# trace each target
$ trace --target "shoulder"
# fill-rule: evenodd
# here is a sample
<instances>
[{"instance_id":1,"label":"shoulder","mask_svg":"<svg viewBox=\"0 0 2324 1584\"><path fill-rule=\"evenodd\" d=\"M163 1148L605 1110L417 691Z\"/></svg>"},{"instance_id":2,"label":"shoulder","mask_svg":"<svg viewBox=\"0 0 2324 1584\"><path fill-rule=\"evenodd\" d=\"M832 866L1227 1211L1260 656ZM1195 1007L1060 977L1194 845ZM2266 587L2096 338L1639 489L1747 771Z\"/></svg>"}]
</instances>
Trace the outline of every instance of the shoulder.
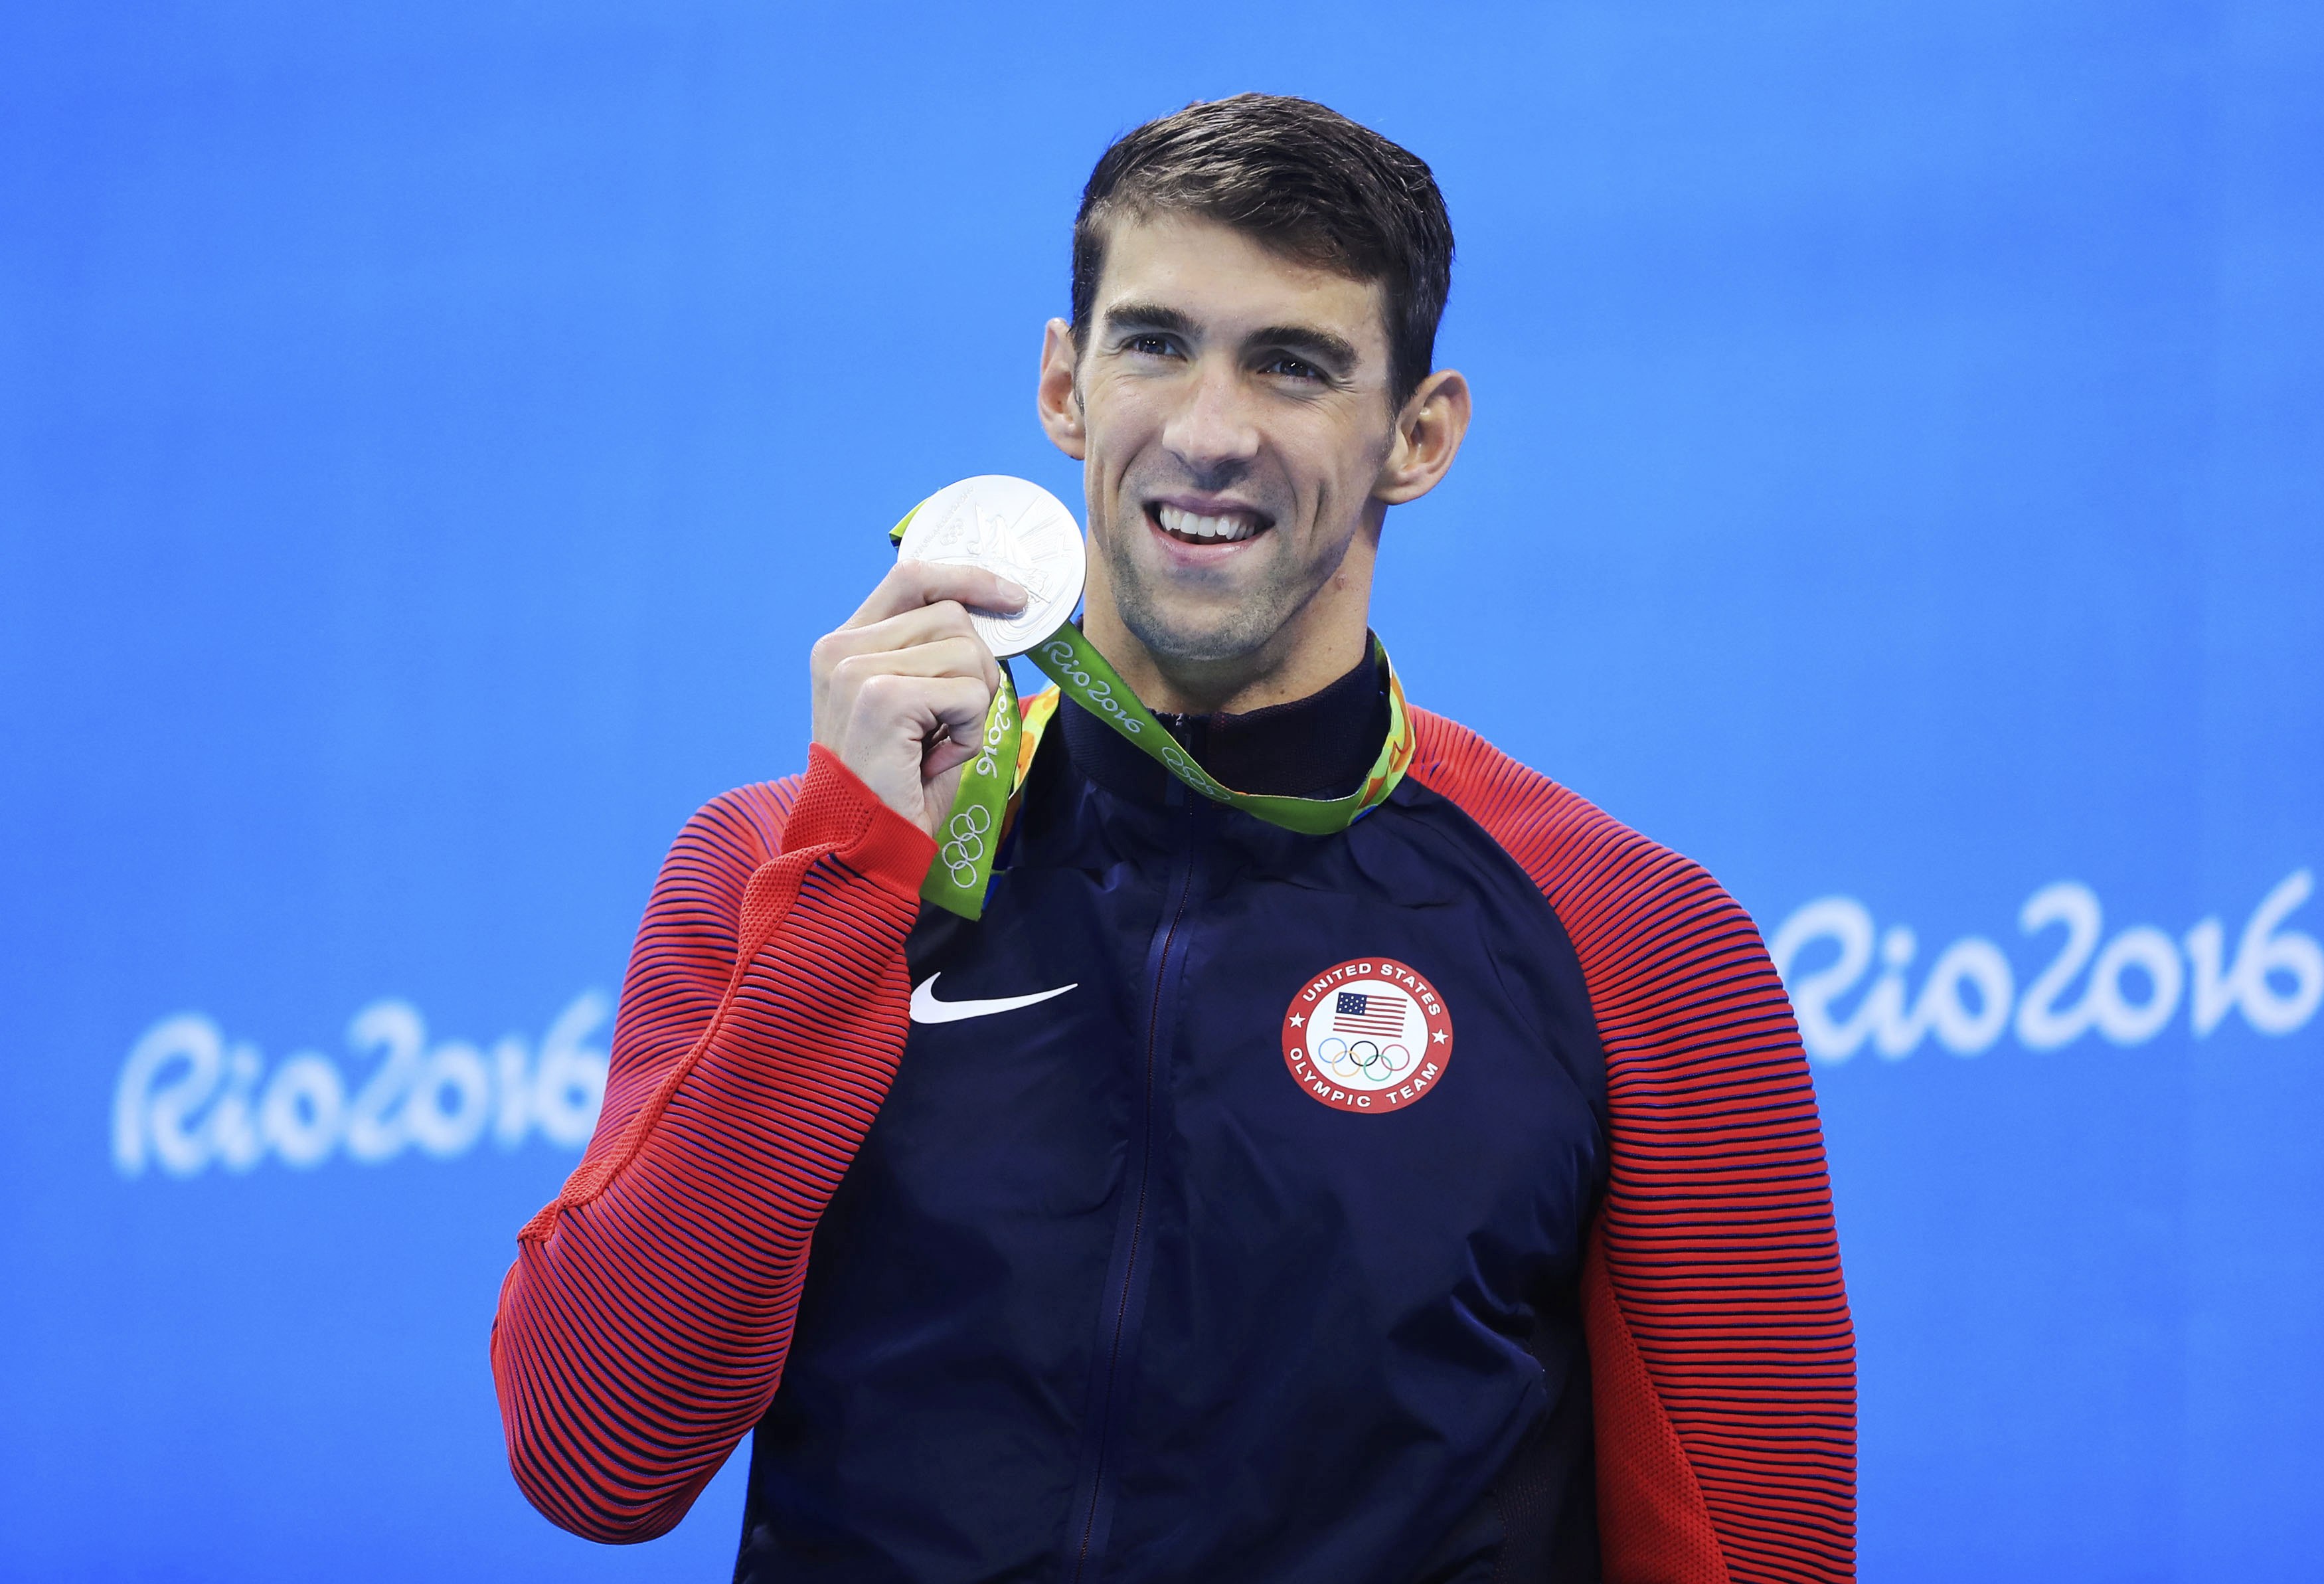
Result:
<instances>
[{"instance_id":1,"label":"shoulder","mask_svg":"<svg viewBox=\"0 0 2324 1584\"><path fill-rule=\"evenodd\" d=\"M1816 1154L1816 1193L1821 1194L1821 1140L1810 1078L1787 998L1752 919L1702 866L1639 835L1460 726L1416 712L1416 753L1411 774L1462 809L1504 847L1540 887L1573 942L1606 1055L1618 1139L1632 1170L1690 1158L1705 1138L1747 1124L1758 1131L1772 1170L1787 1150Z\"/></svg>"},{"instance_id":2,"label":"shoulder","mask_svg":"<svg viewBox=\"0 0 2324 1584\"><path fill-rule=\"evenodd\" d=\"M1540 889L1573 943L1611 1067L1744 1061L1790 1088L1807 1084L1788 1005L1755 922L1703 866L1628 828L1573 792L1502 753L1474 732L1434 714L1416 710L1416 755L1409 774L1462 810L1504 848Z\"/></svg>"},{"instance_id":3,"label":"shoulder","mask_svg":"<svg viewBox=\"0 0 2324 1584\"><path fill-rule=\"evenodd\" d=\"M1797 1578L1852 1578L1853 1339L1839 1260L1814 1091L1784 994L1751 919L1701 866L1645 838L1458 725L1416 710L1416 756L1408 774L1462 810L1504 848L1541 889L1573 940L1607 1061L1611 1162L1585 1301L1593 1371L1600 1525L1609 1576L1663 1575L1676 1554L1695 1559L1704 1577L1742 1576L1746 1558Z\"/></svg>"},{"instance_id":4,"label":"shoulder","mask_svg":"<svg viewBox=\"0 0 2324 1584\"><path fill-rule=\"evenodd\" d=\"M1577 941L1648 937L1677 922L1738 925L1757 940L1747 915L1702 866L1620 823L1577 794L1499 750L1477 733L1441 716L1415 709L1416 752L1408 774L1462 810L1506 849L1549 899Z\"/></svg>"}]
</instances>

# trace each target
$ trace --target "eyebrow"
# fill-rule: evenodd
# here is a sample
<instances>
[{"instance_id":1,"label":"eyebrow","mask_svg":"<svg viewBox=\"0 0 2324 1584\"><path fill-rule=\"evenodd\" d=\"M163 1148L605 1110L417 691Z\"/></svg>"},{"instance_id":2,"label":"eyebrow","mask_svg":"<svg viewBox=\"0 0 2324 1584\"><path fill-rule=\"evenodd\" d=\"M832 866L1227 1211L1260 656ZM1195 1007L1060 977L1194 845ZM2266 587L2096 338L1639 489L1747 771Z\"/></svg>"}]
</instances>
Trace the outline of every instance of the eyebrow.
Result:
<instances>
[{"instance_id":1,"label":"eyebrow","mask_svg":"<svg viewBox=\"0 0 2324 1584\"><path fill-rule=\"evenodd\" d=\"M1272 347L1350 371L1358 366L1361 357L1352 343L1335 334L1312 326L1288 325L1265 328L1246 338L1245 346ZM1159 330L1195 338L1199 329L1191 317L1177 310L1158 304L1130 303L1111 306L1104 313L1107 331L1117 334L1126 330Z\"/></svg>"},{"instance_id":2,"label":"eyebrow","mask_svg":"<svg viewBox=\"0 0 2324 1584\"><path fill-rule=\"evenodd\" d=\"M1196 333L1195 321L1181 311L1160 305L1130 303L1112 306L1106 310L1105 320L1109 333L1135 329L1167 331L1190 337Z\"/></svg>"},{"instance_id":3,"label":"eyebrow","mask_svg":"<svg viewBox=\"0 0 2324 1584\"><path fill-rule=\"evenodd\" d=\"M1334 365L1343 371L1353 370L1360 360L1355 346L1332 332L1301 325L1266 328L1250 338L1250 344L1272 347L1303 356L1318 362Z\"/></svg>"}]
</instances>

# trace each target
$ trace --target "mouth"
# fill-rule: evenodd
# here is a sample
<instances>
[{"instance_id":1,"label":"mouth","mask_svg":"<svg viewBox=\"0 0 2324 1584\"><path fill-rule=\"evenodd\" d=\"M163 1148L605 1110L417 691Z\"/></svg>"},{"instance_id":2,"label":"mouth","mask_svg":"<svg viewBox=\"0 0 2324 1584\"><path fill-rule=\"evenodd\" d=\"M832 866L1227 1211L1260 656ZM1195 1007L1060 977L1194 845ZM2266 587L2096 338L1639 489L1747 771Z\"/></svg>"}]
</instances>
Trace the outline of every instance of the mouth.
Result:
<instances>
[{"instance_id":1,"label":"mouth","mask_svg":"<svg viewBox=\"0 0 2324 1584\"><path fill-rule=\"evenodd\" d=\"M1199 510L1168 502L1157 501L1147 504L1146 512L1150 523L1163 536L1183 545L1199 547L1222 546L1248 542L1270 529L1273 519L1255 509L1219 504Z\"/></svg>"}]
</instances>

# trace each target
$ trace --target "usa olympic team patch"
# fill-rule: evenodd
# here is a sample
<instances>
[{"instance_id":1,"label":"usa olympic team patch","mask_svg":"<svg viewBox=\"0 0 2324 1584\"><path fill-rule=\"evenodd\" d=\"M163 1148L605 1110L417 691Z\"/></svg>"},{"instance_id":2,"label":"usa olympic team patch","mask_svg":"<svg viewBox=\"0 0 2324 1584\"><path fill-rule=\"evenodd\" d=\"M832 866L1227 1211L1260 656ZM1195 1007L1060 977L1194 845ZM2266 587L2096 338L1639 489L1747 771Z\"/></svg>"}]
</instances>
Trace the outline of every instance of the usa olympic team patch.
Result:
<instances>
[{"instance_id":1,"label":"usa olympic team patch","mask_svg":"<svg viewBox=\"0 0 2324 1584\"><path fill-rule=\"evenodd\" d=\"M1323 1104L1352 1113L1382 1114L1408 1107L1441 1082L1452 1048L1452 1028L1448 1011L1433 986L1415 970L1393 959L1375 958L1344 961L1311 978L1292 998L1282 1024L1282 1046L1287 1068L1303 1089Z\"/></svg>"}]
</instances>

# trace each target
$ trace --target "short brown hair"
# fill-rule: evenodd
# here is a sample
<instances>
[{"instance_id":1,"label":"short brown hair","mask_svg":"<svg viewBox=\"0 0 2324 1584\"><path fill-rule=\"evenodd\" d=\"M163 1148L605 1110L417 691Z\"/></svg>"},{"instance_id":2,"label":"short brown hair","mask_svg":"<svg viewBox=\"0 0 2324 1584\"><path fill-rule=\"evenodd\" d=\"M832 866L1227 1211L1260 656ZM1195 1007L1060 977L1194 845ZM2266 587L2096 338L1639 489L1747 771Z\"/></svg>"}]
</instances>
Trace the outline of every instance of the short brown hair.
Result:
<instances>
[{"instance_id":1,"label":"short brown hair","mask_svg":"<svg viewBox=\"0 0 2324 1584\"><path fill-rule=\"evenodd\" d=\"M1427 164L1399 145L1318 103L1293 97L1245 94L1187 107L1129 131L1106 149L1085 186L1073 236L1072 321L1075 347L1084 346L1104 258L1109 223L1118 214L1185 213L1224 224L1288 258L1384 287L1391 407L1398 410L1433 367L1434 338L1449 292L1454 241L1443 200Z\"/></svg>"}]
</instances>

